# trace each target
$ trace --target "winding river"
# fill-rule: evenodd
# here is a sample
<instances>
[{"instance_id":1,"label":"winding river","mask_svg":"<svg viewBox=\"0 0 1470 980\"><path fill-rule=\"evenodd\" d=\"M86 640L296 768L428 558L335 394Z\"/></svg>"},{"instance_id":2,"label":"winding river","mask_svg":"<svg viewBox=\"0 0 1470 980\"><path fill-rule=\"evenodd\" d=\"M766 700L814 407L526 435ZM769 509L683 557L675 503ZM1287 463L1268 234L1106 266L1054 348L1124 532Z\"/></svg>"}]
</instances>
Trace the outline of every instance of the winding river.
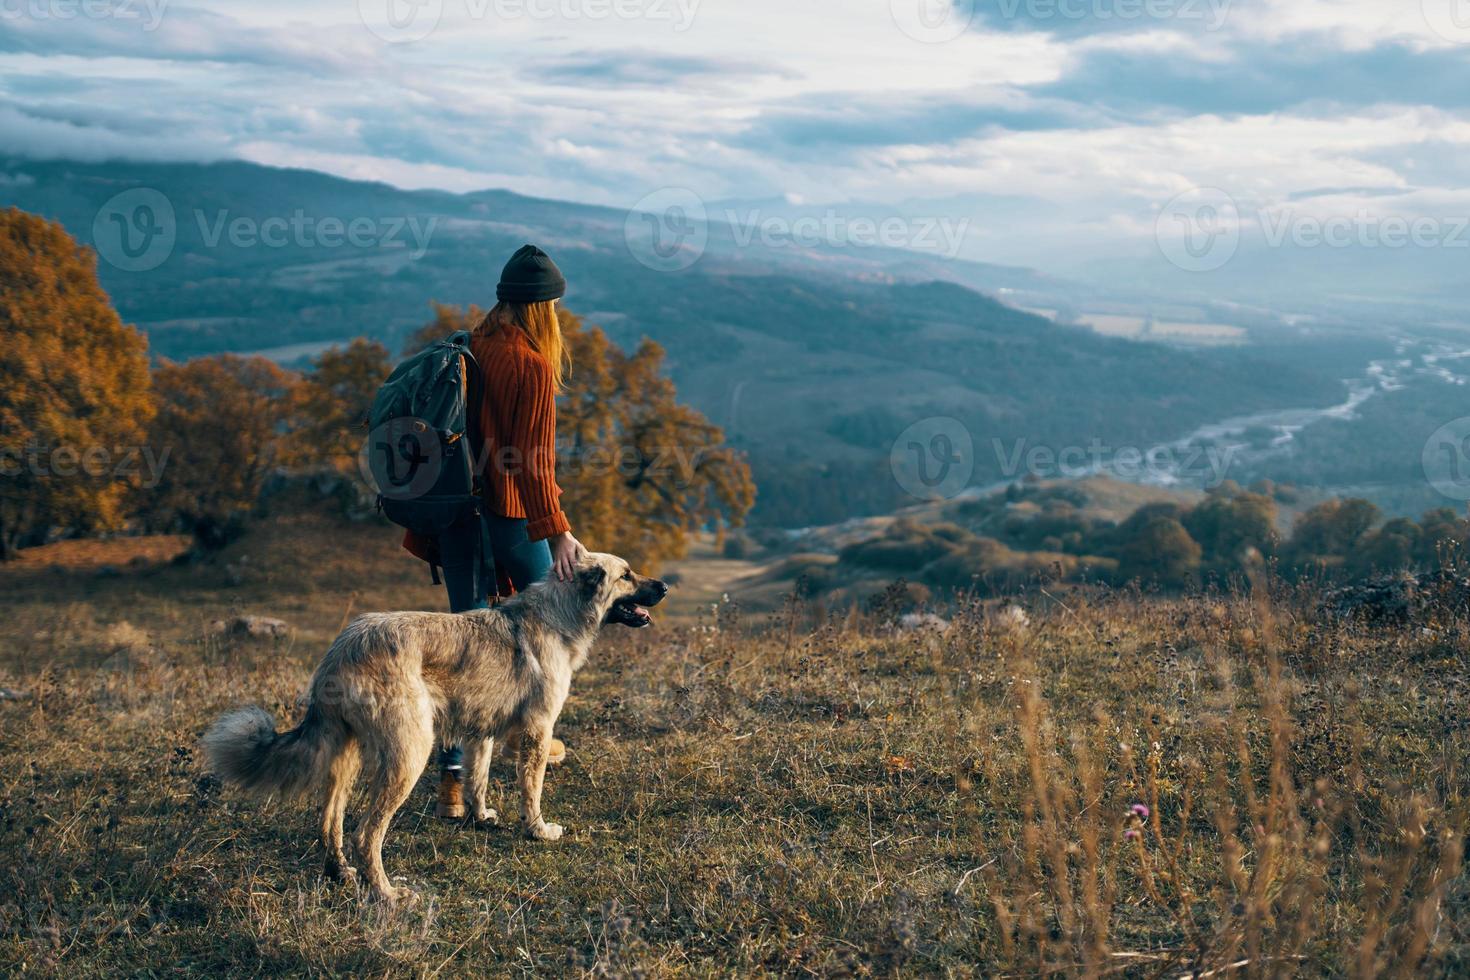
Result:
<instances>
[{"instance_id":1,"label":"winding river","mask_svg":"<svg viewBox=\"0 0 1470 980\"><path fill-rule=\"evenodd\" d=\"M1266 460L1292 454L1297 435L1309 426L1323 421L1352 419L1364 404L1383 393L1430 381L1464 386L1470 383L1470 375L1454 369L1470 367L1459 363L1470 358L1470 351L1443 342L1409 337L1396 338L1394 356L1369 362L1362 376L1346 380L1349 396L1339 404L1323 408L1290 408L1234 417L1202 426L1166 447L1168 453L1159 454L1165 465L1151 466L1142 480L1133 476L1133 481L1169 486L1199 486L1203 483L1193 468L1186 470L1182 461L1198 459L1202 452L1228 453L1231 465L1248 469ZM1266 429L1276 433L1268 442L1241 437ZM1111 475L1122 477L1111 463L1101 467Z\"/></svg>"}]
</instances>

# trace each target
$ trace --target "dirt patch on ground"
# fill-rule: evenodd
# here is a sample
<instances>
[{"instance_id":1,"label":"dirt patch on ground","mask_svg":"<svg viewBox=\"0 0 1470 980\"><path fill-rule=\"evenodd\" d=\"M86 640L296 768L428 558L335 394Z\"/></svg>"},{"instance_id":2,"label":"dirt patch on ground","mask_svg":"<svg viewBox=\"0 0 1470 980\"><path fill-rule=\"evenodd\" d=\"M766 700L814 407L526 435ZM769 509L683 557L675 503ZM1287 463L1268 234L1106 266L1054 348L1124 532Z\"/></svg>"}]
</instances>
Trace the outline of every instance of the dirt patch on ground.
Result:
<instances>
[{"instance_id":1,"label":"dirt patch on ground","mask_svg":"<svg viewBox=\"0 0 1470 980\"><path fill-rule=\"evenodd\" d=\"M81 571L165 564L187 551L191 543L190 537L183 535L152 535L102 540L69 540L38 547L22 549L11 566L0 566L0 570L9 567L31 569L50 567Z\"/></svg>"}]
</instances>

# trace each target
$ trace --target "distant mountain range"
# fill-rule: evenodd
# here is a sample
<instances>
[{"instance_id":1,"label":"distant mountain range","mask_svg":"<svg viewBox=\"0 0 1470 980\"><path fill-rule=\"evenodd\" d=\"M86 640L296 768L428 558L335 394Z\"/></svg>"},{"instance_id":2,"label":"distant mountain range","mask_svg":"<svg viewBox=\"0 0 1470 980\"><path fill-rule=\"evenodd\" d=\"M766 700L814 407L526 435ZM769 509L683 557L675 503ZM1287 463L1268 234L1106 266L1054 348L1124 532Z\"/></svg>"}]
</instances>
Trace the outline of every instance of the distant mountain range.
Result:
<instances>
[{"instance_id":1,"label":"distant mountain range","mask_svg":"<svg viewBox=\"0 0 1470 980\"><path fill-rule=\"evenodd\" d=\"M890 450L899 433L924 418L953 417L973 440L976 483L1014 476L1003 463L1015 446L1152 446L1215 419L1288 406L1328 405L1341 399L1348 364L1362 364L1371 341L1346 341L1332 350L1240 347L1198 351L1103 337L1016 309L1087 290L1029 270L950 260L934 253L805 240L775 205L705 209L706 223L674 193L643 214L530 198L499 190L467 194L417 191L249 164L80 163L0 160L0 202L52 218L99 251L101 278L125 318L147 332L154 354L175 358L225 351L261 351L288 363L360 334L397 346L430 316L429 302L490 305L501 264L515 247L532 240L551 251L572 284L565 303L627 347L646 335L665 346L680 395L726 428L731 441L750 452L762 494L757 516L771 523L806 524L884 511L908 499L889 471Z\"/></svg>"}]
</instances>

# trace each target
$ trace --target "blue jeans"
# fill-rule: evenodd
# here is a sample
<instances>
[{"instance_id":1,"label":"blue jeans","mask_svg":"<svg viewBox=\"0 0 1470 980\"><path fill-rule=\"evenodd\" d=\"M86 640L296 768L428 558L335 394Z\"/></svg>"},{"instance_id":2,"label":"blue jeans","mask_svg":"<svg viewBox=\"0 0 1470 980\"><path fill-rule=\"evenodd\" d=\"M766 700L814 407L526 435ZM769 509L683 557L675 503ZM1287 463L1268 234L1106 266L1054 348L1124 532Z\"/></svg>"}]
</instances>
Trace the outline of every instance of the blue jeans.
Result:
<instances>
[{"instance_id":1,"label":"blue jeans","mask_svg":"<svg viewBox=\"0 0 1470 980\"><path fill-rule=\"evenodd\" d=\"M504 572L518 592L543 579L551 572L552 560L549 545L545 540L528 541L527 520L490 514L480 518L484 523L495 568ZM488 607L488 596L497 583L485 580L479 575L480 529L471 522L442 535L439 542L442 567L451 612L462 612Z\"/></svg>"},{"instance_id":2,"label":"blue jeans","mask_svg":"<svg viewBox=\"0 0 1470 980\"><path fill-rule=\"evenodd\" d=\"M504 572L518 593L547 577L553 567L549 544L544 540L528 541L527 520L489 514L483 516L495 568ZM444 579L452 613L488 607L488 592L495 587L494 581L484 582L478 570L479 528L470 525L440 537L440 549ZM462 768L463 752L460 746L446 746L441 750L440 763L445 770Z\"/></svg>"}]
</instances>

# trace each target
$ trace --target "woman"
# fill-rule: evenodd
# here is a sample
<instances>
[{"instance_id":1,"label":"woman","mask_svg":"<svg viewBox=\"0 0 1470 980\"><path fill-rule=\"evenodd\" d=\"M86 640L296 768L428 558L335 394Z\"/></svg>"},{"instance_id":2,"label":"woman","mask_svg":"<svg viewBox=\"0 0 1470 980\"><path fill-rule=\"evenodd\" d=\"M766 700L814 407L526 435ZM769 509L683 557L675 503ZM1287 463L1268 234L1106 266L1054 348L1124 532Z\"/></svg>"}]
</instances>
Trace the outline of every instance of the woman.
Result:
<instances>
[{"instance_id":1,"label":"woman","mask_svg":"<svg viewBox=\"0 0 1470 980\"><path fill-rule=\"evenodd\" d=\"M555 480L556 448L555 396L562 388L570 365L555 307L567 289L565 279L548 254L529 244L519 249L505 266L496 292L498 302L473 333L470 347L481 371L481 396L475 410L483 446L478 446L484 517L502 595L521 590L553 573L565 581L573 576L573 565L587 552L574 536L559 501L561 491ZM453 612L487 606L478 586L478 527L440 541L439 555ZM447 746L442 753L438 815L453 818L463 816L461 749ZM565 747L553 739L551 760L565 755Z\"/></svg>"}]
</instances>

